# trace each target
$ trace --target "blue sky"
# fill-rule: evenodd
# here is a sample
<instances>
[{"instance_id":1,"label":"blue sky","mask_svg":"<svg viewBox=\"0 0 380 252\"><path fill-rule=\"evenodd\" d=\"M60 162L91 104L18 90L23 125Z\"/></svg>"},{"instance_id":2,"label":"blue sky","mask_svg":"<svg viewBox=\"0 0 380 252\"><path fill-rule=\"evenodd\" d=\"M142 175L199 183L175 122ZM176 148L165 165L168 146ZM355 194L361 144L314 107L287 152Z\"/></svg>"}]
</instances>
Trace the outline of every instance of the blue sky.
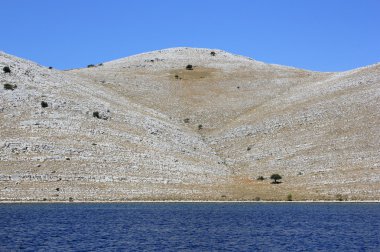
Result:
<instances>
[{"instance_id":1,"label":"blue sky","mask_svg":"<svg viewBox=\"0 0 380 252\"><path fill-rule=\"evenodd\" d=\"M276 0L229 0L137 0L133 1L111 0L60 0L0 0L1 25L0 36L0 50L17 56L35 61L43 65L63 69L82 67L92 63L99 63L143 52L166 48L183 46L222 49L230 52L247 56L265 62L291 66L318 71L342 71L380 62L380 0Z\"/></svg>"}]
</instances>

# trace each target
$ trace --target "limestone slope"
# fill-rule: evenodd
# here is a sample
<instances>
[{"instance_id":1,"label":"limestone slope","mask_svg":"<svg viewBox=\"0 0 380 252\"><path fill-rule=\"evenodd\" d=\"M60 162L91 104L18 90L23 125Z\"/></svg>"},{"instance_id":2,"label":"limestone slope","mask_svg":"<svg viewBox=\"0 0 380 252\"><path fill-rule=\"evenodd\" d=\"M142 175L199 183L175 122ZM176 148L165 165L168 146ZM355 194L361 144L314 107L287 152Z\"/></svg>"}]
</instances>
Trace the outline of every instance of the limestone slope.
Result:
<instances>
[{"instance_id":1,"label":"limestone slope","mask_svg":"<svg viewBox=\"0 0 380 252\"><path fill-rule=\"evenodd\" d=\"M313 83L300 85L290 89L281 95L252 110L208 137L207 141L217 152L220 156L227 157L227 165L243 178L255 176L269 176L280 171L284 176L283 189L294 195L308 194L312 198L338 198L343 197L349 199L379 199L380 187L380 130L380 64L365 68L336 74L330 78Z\"/></svg>"},{"instance_id":2,"label":"limestone slope","mask_svg":"<svg viewBox=\"0 0 380 252\"><path fill-rule=\"evenodd\" d=\"M66 200L71 197L77 200L106 200L142 198L183 198L209 195L209 187L228 180L229 172L220 159L202 140L200 136L173 121L166 115L128 100L126 96L113 90L103 88L101 84L63 72L39 66L34 63L0 53L0 67L10 66L11 73L1 73L0 108L0 163L1 199L41 199ZM18 85L13 91L2 88L4 84ZM40 102L46 102L48 106L43 108ZM98 118L94 116L94 112L98 112Z\"/></svg>"},{"instance_id":3,"label":"limestone slope","mask_svg":"<svg viewBox=\"0 0 380 252\"><path fill-rule=\"evenodd\" d=\"M87 68L64 71L49 69L3 53L0 54L0 68L10 65L12 73L0 73L1 86L6 83L18 86L13 90L0 89L0 167L1 199L31 199L66 200L71 197L78 200L179 199L286 199L289 193L296 199L380 199L380 114L380 64L340 73L322 73L265 63L219 50L195 48L173 48L136 55ZM272 185L268 179L273 172L283 175L283 184ZM46 101L49 107L41 108L41 101ZM267 178L264 182L255 179L260 176Z\"/></svg>"}]
</instances>

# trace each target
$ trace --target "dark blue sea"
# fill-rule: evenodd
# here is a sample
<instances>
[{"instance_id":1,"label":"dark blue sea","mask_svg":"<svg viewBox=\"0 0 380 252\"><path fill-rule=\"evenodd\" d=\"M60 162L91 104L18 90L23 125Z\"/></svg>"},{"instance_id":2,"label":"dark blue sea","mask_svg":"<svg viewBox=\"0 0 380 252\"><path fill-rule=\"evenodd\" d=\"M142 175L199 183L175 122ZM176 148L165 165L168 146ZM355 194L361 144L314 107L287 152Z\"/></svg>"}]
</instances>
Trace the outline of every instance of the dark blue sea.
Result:
<instances>
[{"instance_id":1,"label":"dark blue sea","mask_svg":"<svg viewBox=\"0 0 380 252\"><path fill-rule=\"evenodd\" d=\"M380 251L380 204L374 203L168 203L78 204L0 204L0 251Z\"/></svg>"}]
</instances>

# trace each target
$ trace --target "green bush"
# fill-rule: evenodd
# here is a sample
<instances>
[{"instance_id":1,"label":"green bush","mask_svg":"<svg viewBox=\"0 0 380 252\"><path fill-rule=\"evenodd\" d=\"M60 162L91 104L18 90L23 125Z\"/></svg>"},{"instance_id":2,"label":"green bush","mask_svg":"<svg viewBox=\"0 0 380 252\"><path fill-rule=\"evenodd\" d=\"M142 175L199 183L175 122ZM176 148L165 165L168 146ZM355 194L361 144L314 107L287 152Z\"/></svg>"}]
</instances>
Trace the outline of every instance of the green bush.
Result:
<instances>
[{"instance_id":1,"label":"green bush","mask_svg":"<svg viewBox=\"0 0 380 252\"><path fill-rule=\"evenodd\" d=\"M287 201L292 201L292 194L289 193L287 196Z\"/></svg>"},{"instance_id":2,"label":"green bush","mask_svg":"<svg viewBox=\"0 0 380 252\"><path fill-rule=\"evenodd\" d=\"M44 108L48 107L48 103L44 101L41 101L41 107Z\"/></svg>"},{"instance_id":3,"label":"green bush","mask_svg":"<svg viewBox=\"0 0 380 252\"><path fill-rule=\"evenodd\" d=\"M4 89L9 90L13 90L17 88L17 85L13 85L13 84L6 83L5 85L4 83Z\"/></svg>"},{"instance_id":4,"label":"green bush","mask_svg":"<svg viewBox=\"0 0 380 252\"><path fill-rule=\"evenodd\" d=\"M339 201L346 201L347 200L347 196L343 196L342 194L337 194L336 196L336 200Z\"/></svg>"},{"instance_id":5,"label":"green bush","mask_svg":"<svg viewBox=\"0 0 380 252\"><path fill-rule=\"evenodd\" d=\"M93 113L93 117L100 119L101 117L100 118L100 113L98 111L94 111Z\"/></svg>"},{"instance_id":6,"label":"green bush","mask_svg":"<svg viewBox=\"0 0 380 252\"><path fill-rule=\"evenodd\" d=\"M11 73L11 71L10 67L6 66L3 68L4 73Z\"/></svg>"}]
</instances>

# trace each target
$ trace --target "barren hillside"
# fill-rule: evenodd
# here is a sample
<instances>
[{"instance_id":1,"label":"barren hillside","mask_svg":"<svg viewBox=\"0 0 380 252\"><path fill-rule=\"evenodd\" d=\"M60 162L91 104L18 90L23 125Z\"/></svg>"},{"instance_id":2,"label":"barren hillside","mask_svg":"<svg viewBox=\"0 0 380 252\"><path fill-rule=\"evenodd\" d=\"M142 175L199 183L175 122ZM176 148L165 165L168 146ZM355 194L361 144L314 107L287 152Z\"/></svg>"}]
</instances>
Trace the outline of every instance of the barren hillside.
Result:
<instances>
[{"instance_id":1,"label":"barren hillside","mask_svg":"<svg viewBox=\"0 0 380 252\"><path fill-rule=\"evenodd\" d=\"M173 199L218 200L284 200L291 193L294 200L325 199L380 200L380 64L340 73L321 73L264 63L218 50L186 48L174 48L136 55L87 68L62 71L52 69L0 52L0 200L113 200ZM269 176L278 172L283 178L281 184L270 184ZM267 179L262 181L256 180L260 175ZM10 72L4 71L3 67L9 67Z\"/></svg>"}]
</instances>

